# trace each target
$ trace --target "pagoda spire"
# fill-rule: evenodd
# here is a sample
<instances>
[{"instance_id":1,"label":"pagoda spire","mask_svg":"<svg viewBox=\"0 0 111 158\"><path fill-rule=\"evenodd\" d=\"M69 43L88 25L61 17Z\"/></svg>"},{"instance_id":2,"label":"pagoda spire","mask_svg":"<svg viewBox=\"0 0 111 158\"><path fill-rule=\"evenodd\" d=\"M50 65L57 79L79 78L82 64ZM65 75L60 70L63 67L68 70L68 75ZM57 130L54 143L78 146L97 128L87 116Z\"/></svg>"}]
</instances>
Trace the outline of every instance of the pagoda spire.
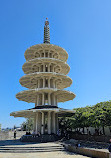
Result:
<instances>
[{"instance_id":1,"label":"pagoda spire","mask_svg":"<svg viewBox=\"0 0 111 158\"><path fill-rule=\"evenodd\" d=\"M48 18L46 18L44 29L44 43L49 43L50 45L50 31Z\"/></svg>"}]
</instances>

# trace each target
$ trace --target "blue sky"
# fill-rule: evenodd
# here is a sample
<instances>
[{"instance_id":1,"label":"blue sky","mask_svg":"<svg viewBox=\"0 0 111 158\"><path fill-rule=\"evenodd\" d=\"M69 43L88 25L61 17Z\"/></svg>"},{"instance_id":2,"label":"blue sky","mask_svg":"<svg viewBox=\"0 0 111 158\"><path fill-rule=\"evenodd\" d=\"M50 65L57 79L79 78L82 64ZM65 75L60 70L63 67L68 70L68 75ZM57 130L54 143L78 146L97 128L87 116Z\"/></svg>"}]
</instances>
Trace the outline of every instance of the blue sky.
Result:
<instances>
[{"instance_id":1,"label":"blue sky","mask_svg":"<svg viewBox=\"0 0 111 158\"><path fill-rule=\"evenodd\" d=\"M58 45L64 48L69 53L68 63L71 67L70 71L68 75L73 79L73 84L67 89L74 92L76 94L76 98L72 101L70 101L63 103L59 103L59 107L67 108L71 109L79 107L83 107L87 105L93 105L99 102L104 101L111 100L111 1L109 0L65 0L15 0L1 0L0 9L0 55L1 57L0 64L0 123L2 124L2 128L7 127L19 126L25 119L19 118L10 117L11 112L25 109L30 108L34 106L34 104L30 104L20 101L15 98L16 93L25 89L20 85L19 80L24 74L22 70L22 66L25 62L24 53L26 49L32 45L38 44L43 42L43 30L45 18L48 17L50 24L50 29L51 43Z\"/></svg>"}]
</instances>

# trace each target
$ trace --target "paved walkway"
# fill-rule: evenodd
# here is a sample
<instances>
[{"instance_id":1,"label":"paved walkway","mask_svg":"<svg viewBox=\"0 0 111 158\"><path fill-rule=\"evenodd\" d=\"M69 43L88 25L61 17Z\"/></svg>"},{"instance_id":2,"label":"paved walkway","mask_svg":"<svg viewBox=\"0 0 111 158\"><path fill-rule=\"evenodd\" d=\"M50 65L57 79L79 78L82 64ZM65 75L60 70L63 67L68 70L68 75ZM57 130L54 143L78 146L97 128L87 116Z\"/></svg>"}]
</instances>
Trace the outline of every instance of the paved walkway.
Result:
<instances>
[{"instance_id":1,"label":"paved walkway","mask_svg":"<svg viewBox=\"0 0 111 158\"><path fill-rule=\"evenodd\" d=\"M35 143L23 143L18 140L8 140L6 141L0 141L0 158L14 158L12 157L17 158L88 158L88 157L80 155L65 151L64 147L58 142L42 143L39 144Z\"/></svg>"}]
</instances>

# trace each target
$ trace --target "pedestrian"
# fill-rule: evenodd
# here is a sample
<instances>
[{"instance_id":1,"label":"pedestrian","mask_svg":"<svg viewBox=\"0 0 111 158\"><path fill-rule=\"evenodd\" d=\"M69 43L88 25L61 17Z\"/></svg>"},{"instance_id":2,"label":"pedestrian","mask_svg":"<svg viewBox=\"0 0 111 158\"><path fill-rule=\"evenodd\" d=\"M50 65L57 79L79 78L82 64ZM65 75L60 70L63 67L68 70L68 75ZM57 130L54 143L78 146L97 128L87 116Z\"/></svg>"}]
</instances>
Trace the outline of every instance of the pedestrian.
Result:
<instances>
[{"instance_id":1,"label":"pedestrian","mask_svg":"<svg viewBox=\"0 0 111 158\"><path fill-rule=\"evenodd\" d=\"M108 149L110 153L109 154L109 158L111 158L111 139L108 141L110 141L110 145L109 145Z\"/></svg>"},{"instance_id":2,"label":"pedestrian","mask_svg":"<svg viewBox=\"0 0 111 158\"><path fill-rule=\"evenodd\" d=\"M14 139L16 139L16 130L14 130Z\"/></svg>"},{"instance_id":3,"label":"pedestrian","mask_svg":"<svg viewBox=\"0 0 111 158\"><path fill-rule=\"evenodd\" d=\"M78 147L78 143L75 144L76 150Z\"/></svg>"},{"instance_id":4,"label":"pedestrian","mask_svg":"<svg viewBox=\"0 0 111 158\"><path fill-rule=\"evenodd\" d=\"M57 136L59 136L59 130L57 130Z\"/></svg>"},{"instance_id":5,"label":"pedestrian","mask_svg":"<svg viewBox=\"0 0 111 158\"><path fill-rule=\"evenodd\" d=\"M32 135L35 135L36 134L35 129L32 133Z\"/></svg>"},{"instance_id":6,"label":"pedestrian","mask_svg":"<svg viewBox=\"0 0 111 158\"><path fill-rule=\"evenodd\" d=\"M40 132L38 130L37 135L38 136L40 136Z\"/></svg>"}]
</instances>

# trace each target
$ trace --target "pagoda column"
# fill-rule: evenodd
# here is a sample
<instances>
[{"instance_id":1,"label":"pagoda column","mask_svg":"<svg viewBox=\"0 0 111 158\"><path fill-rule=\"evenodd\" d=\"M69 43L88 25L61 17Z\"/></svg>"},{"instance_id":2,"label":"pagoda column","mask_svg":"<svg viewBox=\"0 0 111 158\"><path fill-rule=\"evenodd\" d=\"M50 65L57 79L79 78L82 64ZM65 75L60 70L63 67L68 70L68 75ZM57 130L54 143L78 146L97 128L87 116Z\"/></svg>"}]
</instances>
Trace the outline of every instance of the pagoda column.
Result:
<instances>
[{"instance_id":1,"label":"pagoda column","mask_svg":"<svg viewBox=\"0 0 111 158\"><path fill-rule=\"evenodd\" d=\"M50 64L48 64L48 72L50 72Z\"/></svg>"},{"instance_id":2,"label":"pagoda column","mask_svg":"<svg viewBox=\"0 0 111 158\"><path fill-rule=\"evenodd\" d=\"M35 105L35 107L39 105L39 94L37 94Z\"/></svg>"},{"instance_id":3,"label":"pagoda column","mask_svg":"<svg viewBox=\"0 0 111 158\"><path fill-rule=\"evenodd\" d=\"M46 104L43 102L45 101L44 98L44 93L42 93L42 105Z\"/></svg>"},{"instance_id":4,"label":"pagoda column","mask_svg":"<svg viewBox=\"0 0 111 158\"><path fill-rule=\"evenodd\" d=\"M52 65L52 72L54 72L54 65Z\"/></svg>"},{"instance_id":5,"label":"pagoda column","mask_svg":"<svg viewBox=\"0 0 111 158\"><path fill-rule=\"evenodd\" d=\"M56 120L56 134L59 129L58 116L57 112L56 114L56 118L55 116Z\"/></svg>"},{"instance_id":6,"label":"pagoda column","mask_svg":"<svg viewBox=\"0 0 111 158\"><path fill-rule=\"evenodd\" d=\"M38 88L40 88L40 79L38 79Z\"/></svg>"},{"instance_id":7,"label":"pagoda column","mask_svg":"<svg viewBox=\"0 0 111 158\"><path fill-rule=\"evenodd\" d=\"M48 95L48 104L51 105L51 96L49 92Z\"/></svg>"},{"instance_id":8,"label":"pagoda column","mask_svg":"<svg viewBox=\"0 0 111 158\"><path fill-rule=\"evenodd\" d=\"M56 103L56 98L54 97L56 97L54 93L53 95L53 102L55 107Z\"/></svg>"},{"instance_id":9,"label":"pagoda column","mask_svg":"<svg viewBox=\"0 0 111 158\"><path fill-rule=\"evenodd\" d=\"M48 88L50 88L50 78L48 78Z\"/></svg>"},{"instance_id":10,"label":"pagoda column","mask_svg":"<svg viewBox=\"0 0 111 158\"><path fill-rule=\"evenodd\" d=\"M56 94L56 106L58 106L58 98Z\"/></svg>"},{"instance_id":11,"label":"pagoda column","mask_svg":"<svg viewBox=\"0 0 111 158\"><path fill-rule=\"evenodd\" d=\"M51 134L51 112L49 110L48 115L48 134Z\"/></svg>"},{"instance_id":12,"label":"pagoda column","mask_svg":"<svg viewBox=\"0 0 111 158\"><path fill-rule=\"evenodd\" d=\"M55 119L55 112L53 112L52 115L52 133L56 134L56 125L55 122L56 124Z\"/></svg>"},{"instance_id":13,"label":"pagoda column","mask_svg":"<svg viewBox=\"0 0 111 158\"><path fill-rule=\"evenodd\" d=\"M35 132L37 135L38 129L38 113L36 113L35 120Z\"/></svg>"},{"instance_id":14,"label":"pagoda column","mask_svg":"<svg viewBox=\"0 0 111 158\"><path fill-rule=\"evenodd\" d=\"M45 88L45 78L43 78L43 88Z\"/></svg>"},{"instance_id":15,"label":"pagoda column","mask_svg":"<svg viewBox=\"0 0 111 158\"><path fill-rule=\"evenodd\" d=\"M55 79L53 79L53 88L56 88L55 81Z\"/></svg>"},{"instance_id":16,"label":"pagoda column","mask_svg":"<svg viewBox=\"0 0 111 158\"><path fill-rule=\"evenodd\" d=\"M41 130L41 134L44 134L44 127L45 121L44 112L42 112L42 121Z\"/></svg>"},{"instance_id":17,"label":"pagoda column","mask_svg":"<svg viewBox=\"0 0 111 158\"><path fill-rule=\"evenodd\" d=\"M41 134L41 128L42 120L42 116L41 112L38 112L37 121L37 132L40 132Z\"/></svg>"},{"instance_id":18,"label":"pagoda column","mask_svg":"<svg viewBox=\"0 0 111 158\"><path fill-rule=\"evenodd\" d=\"M33 130L34 134L36 131L36 114L34 117L34 121Z\"/></svg>"}]
</instances>

